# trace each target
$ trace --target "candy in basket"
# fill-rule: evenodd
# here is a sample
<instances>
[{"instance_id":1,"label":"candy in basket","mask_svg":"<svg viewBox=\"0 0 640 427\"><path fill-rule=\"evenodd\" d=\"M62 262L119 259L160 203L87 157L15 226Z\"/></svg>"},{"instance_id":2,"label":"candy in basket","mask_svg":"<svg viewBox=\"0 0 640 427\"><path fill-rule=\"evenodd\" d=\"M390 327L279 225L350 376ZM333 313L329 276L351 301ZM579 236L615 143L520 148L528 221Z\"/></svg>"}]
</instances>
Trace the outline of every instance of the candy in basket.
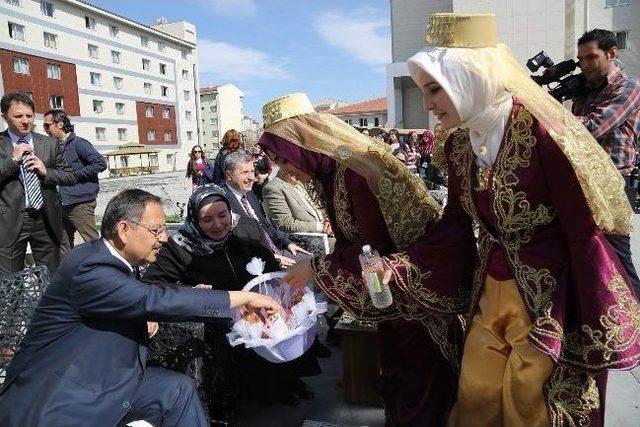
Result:
<instances>
[{"instance_id":1,"label":"candy in basket","mask_svg":"<svg viewBox=\"0 0 640 427\"><path fill-rule=\"evenodd\" d=\"M284 277L285 273L279 272L261 274L265 263L255 257L247 266L248 271L256 276L242 290L257 292L274 298L284 309L276 315L268 316L263 311L259 312L244 309L236 310L234 314L234 323L231 331L227 336L232 346L244 344L246 348L251 348L262 357L270 362L279 363L293 360L299 357L309 349L315 339L317 316L327 310L326 302L317 302L315 296L310 287L294 288L280 282L280 278Z\"/></svg>"}]
</instances>

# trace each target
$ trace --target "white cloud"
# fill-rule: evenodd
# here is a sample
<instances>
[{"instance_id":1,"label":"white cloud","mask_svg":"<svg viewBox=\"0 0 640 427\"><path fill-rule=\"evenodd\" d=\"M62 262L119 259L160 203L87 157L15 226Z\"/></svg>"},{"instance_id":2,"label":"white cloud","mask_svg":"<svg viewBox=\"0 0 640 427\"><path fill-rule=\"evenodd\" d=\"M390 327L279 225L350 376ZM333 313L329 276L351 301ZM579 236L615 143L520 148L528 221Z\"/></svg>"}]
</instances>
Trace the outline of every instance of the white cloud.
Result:
<instances>
[{"instance_id":1,"label":"white cloud","mask_svg":"<svg viewBox=\"0 0 640 427\"><path fill-rule=\"evenodd\" d=\"M222 42L217 42L206 39L199 39L198 47L199 72L201 76L222 81L237 81L251 79L286 79L290 77L283 65L265 53L254 49L237 46Z\"/></svg>"},{"instance_id":2,"label":"white cloud","mask_svg":"<svg viewBox=\"0 0 640 427\"><path fill-rule=\"evenodd\" d=\"M391 43L389 31L390 25L388 19L365 13L358 13L351 15L334 12L327 12L317 17L314 22L314 27L327 44L344 51L358 60L373 66L377 69L391 61Z\"/></svg>"},{"instance_id":3,"label":"white cloud","mask_svg":"<svg viewBox=\"0 0 640 427\"><path fill-rule=\"evenodd\" d=\"M195 0L200 4L214 14L229 17L254 17L256 14L256 5L254 0Z\"/></svg>"}]
</instances>

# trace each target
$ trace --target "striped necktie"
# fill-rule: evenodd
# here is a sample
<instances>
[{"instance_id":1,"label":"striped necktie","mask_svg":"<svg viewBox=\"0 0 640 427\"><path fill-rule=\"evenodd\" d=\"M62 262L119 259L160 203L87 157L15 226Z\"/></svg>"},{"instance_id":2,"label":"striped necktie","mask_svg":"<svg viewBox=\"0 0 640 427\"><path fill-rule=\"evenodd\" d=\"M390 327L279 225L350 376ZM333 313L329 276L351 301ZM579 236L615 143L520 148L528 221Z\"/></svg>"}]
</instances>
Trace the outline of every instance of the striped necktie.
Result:
<instances>
[{"instance_id":1,"label":"striped necktie","mask_svg":"<svg viewBox=\"0 0 640 427\"><path fill-rule=\"evenodd\" d=\"M274 254L281 255L282 251L277 248L277 247L269 235L260 222L258 218L250 204L245 194L241 198L241 202L246 213L251 217L258 220L259 226L264 238L270 249Z\"/></svg>"},{"instance_id":2,"label":"striped necktie","mask_svg":"<svg viewBox=\"0 0 640 427\"><path fill-rule=\"evenodd\" d=\"M36 210L40 210L44 204L39 179L35 171L29 170L25 167L24 160L20 168L22 182L25 193L26 207ZM23 137L18 140L18 144L28 143L26 139Z\"/></svg>"}]
</instances>

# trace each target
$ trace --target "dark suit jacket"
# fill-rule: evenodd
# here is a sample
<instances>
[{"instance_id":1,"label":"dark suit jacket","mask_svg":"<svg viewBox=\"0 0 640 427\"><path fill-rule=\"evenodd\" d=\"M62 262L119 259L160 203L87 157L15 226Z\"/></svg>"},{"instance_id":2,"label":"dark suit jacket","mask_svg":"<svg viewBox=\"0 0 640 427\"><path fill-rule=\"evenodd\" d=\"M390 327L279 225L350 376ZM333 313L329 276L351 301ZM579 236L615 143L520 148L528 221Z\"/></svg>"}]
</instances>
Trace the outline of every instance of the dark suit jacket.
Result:
<instances>
[{"instance_id":1,"label":"dark suit jacket","mask_svg":"<svg viewBox=\"0 0 640 427\"><path fill-rule=\"evenodd\" d=\"M11 156L14 149L7 131L0 132L0 236L0 247L9 247L13 245L21 232L23 219L22 211L24 207L24 192L20 176L20 167L14 163ZM44 135L32 133L33 140L34 154L41 159L47 169L47 174L44 179L40 179L44 203L44 210L45 216L58 242L62 235L62 212L57 192L56 185L74 185L77 180L71 168L64 158L61 148L56 140Z\"/></svg>"},{"instance_id":2,"label":"dark suit jacket","mask_svg":"<svg viewBox=\"0 0 640 427\"><path fill-rule=\"evenodd\" d=\"M256 197L252 192L248 192L246 195L250 205L258 217L258 221L260 225L266 232L277 247L282 250L286 249L291 242L286 233L278 230L266 216L262 208L260 203ZM231 209L231 211L241 216L252 217L246 213L243 207L225 181L221 186L225 190Z\"/></svg>"},{"instance_id":3,"label":"dark suit jacket","mask_svg":"<svg viewBox=\"0 0 640 427\"><path fill-rule=\"evenodd\" d=\"M38 305L25 338L8 368L6 381L0 392L0 427L49 426L115 426L129 408L146 369L147 339L146 321L205 321L217 317L229 317L229 297L227 292L196 289L182 286L145 284L137 280L126 265L110 253L104 242L100 239L77 247L68 253Z\"/></svg>"}]
</instances>

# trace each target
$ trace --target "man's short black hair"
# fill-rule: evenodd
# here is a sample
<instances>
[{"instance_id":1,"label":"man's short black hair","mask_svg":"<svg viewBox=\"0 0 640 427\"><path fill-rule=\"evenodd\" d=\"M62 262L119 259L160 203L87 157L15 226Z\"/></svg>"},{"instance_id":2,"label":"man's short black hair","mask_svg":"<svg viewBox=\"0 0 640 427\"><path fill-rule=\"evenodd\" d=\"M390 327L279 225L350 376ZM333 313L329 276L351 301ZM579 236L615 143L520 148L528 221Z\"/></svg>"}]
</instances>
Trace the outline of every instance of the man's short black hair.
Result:
<instances>
[{"instance_id":1,"label":"man's short black hair","mask_svg":"<svg viewBox=\"0 0 640 427\"><path fill-rule=\"evenodd\" d=\"M63 126L62 130L66 133L73 132L74 130L74 125L70 123L70 119L64 110L58 109L53 109L46 112L44 116L52 115L53 121L54 123L58 123L62 122Z\"/></svg>"},{"instance_id":2,"label":"man's short black hair","mask_svg":"<svg viewBox=\"0 0 640 427\"><path fill-rule=\"evenodd\" d=\"M599 49L606 51L610 50L613 47L617 47L617 41L616 37L614 33L608 30L600 29L594 29L584 33L578 40L578 46L585 44L592 41L595 41Z\"/></svg>"},{"instance_id":3,"label":"man's short black hair","mask_svg":"<svg viewBox=\"0 0 640 427\"><path fill-rule=\"evenodd\" d=\"M140 189L127 189L120 192L109 201L104 214L101 226L101 233L103 238L112 239L117 235L117 225L120 220L139 222L147 203L156 203L161 205L162 201L159 197Z\"/></svg>"},{"instance_id":4,"label":"man's short black hair","mask_svg":"<svg viewBox=\"0 0 640 427\"><path fill-rule=\"evenodd\" d=\"M12 92L5 94L2 98L0 102L0 110L2 114L6 114L10 107L13 102L22 103L27 105L31 108L32 112L35 112L35 106L33 101L29 95L24 92L19 91L17 92Z\"/></svg>"}]
</instances>

